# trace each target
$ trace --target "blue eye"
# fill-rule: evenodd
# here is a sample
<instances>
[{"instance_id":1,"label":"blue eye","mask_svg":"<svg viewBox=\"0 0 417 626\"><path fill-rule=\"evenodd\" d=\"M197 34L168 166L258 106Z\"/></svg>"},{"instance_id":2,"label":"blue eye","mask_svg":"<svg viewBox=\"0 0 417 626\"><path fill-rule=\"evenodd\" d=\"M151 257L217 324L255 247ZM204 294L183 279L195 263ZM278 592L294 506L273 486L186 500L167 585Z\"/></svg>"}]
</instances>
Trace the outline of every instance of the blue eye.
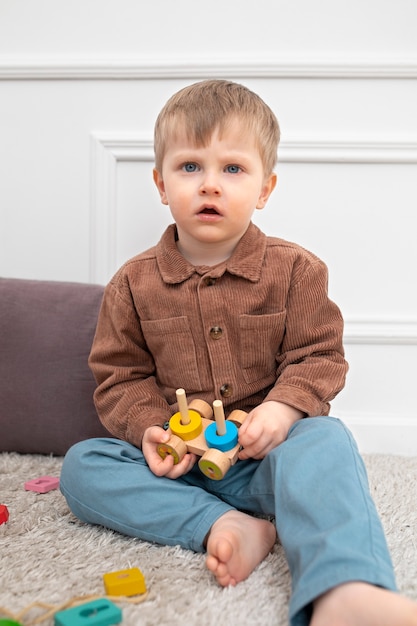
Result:
<instances>
[{"instance_id":1,"label":"blue eye","mask_svg":"<svg viewBox=\"0 0 417 626\"><path fill-rule=\"evenodd\" d=\"M197 164L189 162L191 163L186 163L183 165L183 169L185 172L192 173L198 170Z\"/></svg>"},{"instance_id":2,"label":"blue eye","mask_svg":"<svg viewBox=\"0 0 417 626\"><path fill-rule=\"evenodd\" d=\"M226 169L227 172L233 174L239 173L241 170L241 168L237 165L228 165Z\"/></svg>"}]
</instances>

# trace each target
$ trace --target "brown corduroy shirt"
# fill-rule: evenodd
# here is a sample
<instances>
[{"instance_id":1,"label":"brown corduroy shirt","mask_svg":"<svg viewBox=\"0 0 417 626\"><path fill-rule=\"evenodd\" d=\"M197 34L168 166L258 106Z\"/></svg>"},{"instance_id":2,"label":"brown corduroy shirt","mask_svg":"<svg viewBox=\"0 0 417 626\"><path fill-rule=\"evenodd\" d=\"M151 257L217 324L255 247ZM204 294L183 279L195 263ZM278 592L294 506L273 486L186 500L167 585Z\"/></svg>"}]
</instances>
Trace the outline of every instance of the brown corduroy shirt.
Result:
<instances>
[{"instance_id":1,"label":"brown corduroy shirt","mask_svg":"<svg viewBox=\"0 0 417 626\"><path fill-rule=\"evenodd\" d=\"M214 267L193 267L177 250L175 224L168 227L157 245L127 262L117 273L106 288L89 362L98 384L94 397L100 419L111 433L140 447L144 431L151 425L163 425L177 409L175 391L181 387L185 389L188 400L199 398L211 403L216 399L222 399L227 414L236 407L247 411L268 399L286 403L302 411L308 416L327 415L330 407L329 403L344 385L347 369L342 342L343 322L339 309L327 296L327 269L321 260L301 247L278 238L266 237L255 225L251 224L230 259Z\"/></svg>"}]
</instances>

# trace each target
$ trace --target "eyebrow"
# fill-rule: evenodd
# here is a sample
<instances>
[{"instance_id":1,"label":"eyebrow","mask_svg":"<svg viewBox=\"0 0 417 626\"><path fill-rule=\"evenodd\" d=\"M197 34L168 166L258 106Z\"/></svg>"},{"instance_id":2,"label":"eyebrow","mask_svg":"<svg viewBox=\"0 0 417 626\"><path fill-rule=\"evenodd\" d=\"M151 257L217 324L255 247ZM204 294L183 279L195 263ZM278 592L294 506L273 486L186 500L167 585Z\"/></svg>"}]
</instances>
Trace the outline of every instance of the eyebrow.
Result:
<instances>
[{"instance_id":1,"label":"eyebrow","mask_svg":"<svg viewBox=\"0 0 417 626\"><path fill-rule=\"evenodd\" d=\"M183 149L178 150L173 152L174 157L179 160L189 160L190 157L194 157L200 153L204 148L190 146L189 148ZM221 160L231 161L240 159L245 160L248 156L248 152L236 149L237 150L229 149L231 150L224 151L221 156Z\"/></svg>"}]
</instances>

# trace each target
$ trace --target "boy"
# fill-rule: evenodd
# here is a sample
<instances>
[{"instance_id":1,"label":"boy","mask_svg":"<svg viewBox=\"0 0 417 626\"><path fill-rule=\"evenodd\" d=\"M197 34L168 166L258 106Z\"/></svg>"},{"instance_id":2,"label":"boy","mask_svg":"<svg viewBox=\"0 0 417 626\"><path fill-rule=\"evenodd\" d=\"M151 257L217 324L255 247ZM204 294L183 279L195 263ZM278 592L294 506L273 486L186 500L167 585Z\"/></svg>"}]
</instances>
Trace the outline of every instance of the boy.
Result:
<instances>
[{"instance_id":1,"label":"boy","mask_svg":"<svg viewBox=\"0 0 417 626\"><path fill-rule=\"evenodd\" d=\"M368 490L365 470L349 431L336 419L328 417L329 403L343 386L347 369L342 346L342 319L337 306L327 298L327 270L318 258L294 244L266 236L250 222L255 209L263 209L276 184L275 165L280 132L276 118L267 105L246 87L227 81L205 81L183 89L169 100L156 120L154 180L163 204L168 205L175 222L165 232L157 245L126 263L106 288L89 362L98 384L94 399L102 422L117 439L89 440L76 445L66 454L60 486L73 512L80 518L146 540L207 552L206 565L221 586L234 585L248 577L277 541L274 523L249 513L272 514L292 573L293 591L289 612L291 624L403 626L417 624L417 605L394 594L395 581L382 529ZM227 414L238 407L249 413L239 431L240 459L220 482L205 478L197 468L195 454L188 453L177 465L170 454L162 460L156 447L170 438L163 426L176 409L175 390L183 386L189 399L222 400ZM102 481L104 473L113 479Z\"/></svg>"}]
</instances>

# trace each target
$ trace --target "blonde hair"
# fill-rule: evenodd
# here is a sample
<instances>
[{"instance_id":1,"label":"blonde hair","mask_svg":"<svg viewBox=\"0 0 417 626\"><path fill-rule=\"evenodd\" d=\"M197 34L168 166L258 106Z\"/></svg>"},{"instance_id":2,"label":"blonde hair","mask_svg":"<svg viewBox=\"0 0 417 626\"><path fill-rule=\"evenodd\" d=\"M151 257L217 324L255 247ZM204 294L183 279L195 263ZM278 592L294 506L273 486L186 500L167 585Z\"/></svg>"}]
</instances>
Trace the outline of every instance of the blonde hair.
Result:
<instances>
[{"instance_id":1,"label":"blonde hair","mask_svg":"<svg viewBox=\"0 0 417 626\"><path fill-rule=\"evenodd\" d=\"M280 131L278 122L273 112L259 96L241 84L224 80L206 80L181 89L170 98L161 111L156 121L154 135L155 166L158 171L162 172L162 164L168 142L176 138L176 133L184 132L190 141L197 146L206 146L216 128L221 134L230 122L239 119L255 137L266 175L270 175L276 165Z\"/></svg>"}]
</instances>

